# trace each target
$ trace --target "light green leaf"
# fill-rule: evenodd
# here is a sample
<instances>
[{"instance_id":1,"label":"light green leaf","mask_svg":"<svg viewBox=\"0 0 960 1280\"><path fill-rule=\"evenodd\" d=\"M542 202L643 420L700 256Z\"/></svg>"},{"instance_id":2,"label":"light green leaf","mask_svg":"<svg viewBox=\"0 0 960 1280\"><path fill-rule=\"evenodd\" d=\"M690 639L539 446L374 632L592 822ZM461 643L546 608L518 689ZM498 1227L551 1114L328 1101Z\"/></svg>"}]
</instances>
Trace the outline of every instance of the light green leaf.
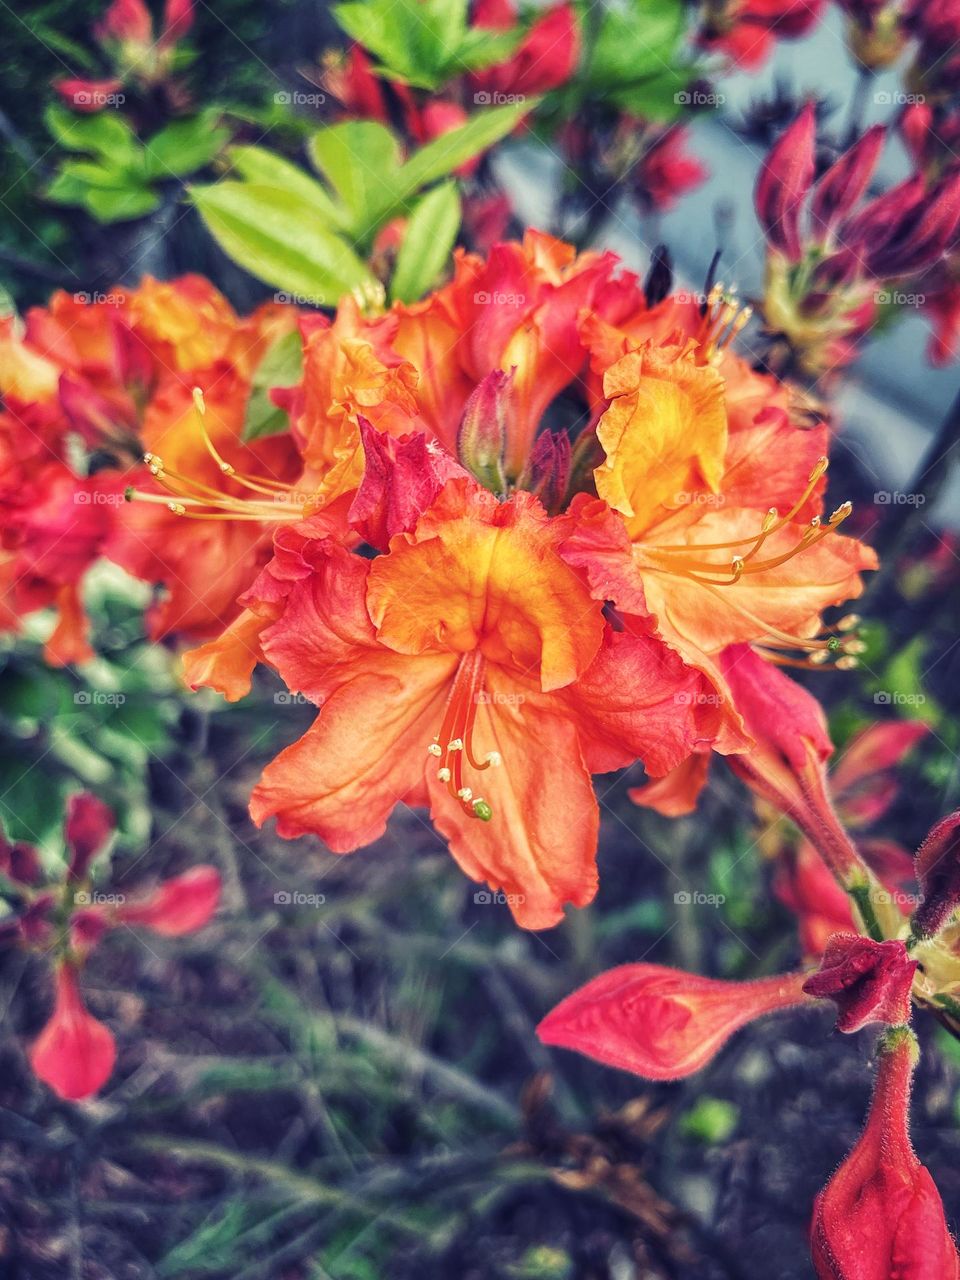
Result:
<instances>
[{"instance_id":1,"label":"light green leaf","mask_svg":"<svg viewBox=\"0 0 960 1280\"><path fill-rule=\"evenodd\" d=\"M389 207L393 202L400 155L399 141L386 127L374 121L348 121L321 129L308 140L307 148L311 161L329 182L351 216L351 229L355 230L368 225L378 217L380 211Z\"/></svg>"},{"instance_id":2,"label":"light green leaf","mask_svg":"<svg viewBox=\"0 0 960 1280\"><path fill-rule=\"evenodd\" d=\"M410 216L391 284L392 299L408 302L416 301L425 294L447 263L460 226L462 210L457 184L451 181L437 187L422 198L415 206Z\"/></svg>"},{"instance_id":3,"label":"light green leaf","mask_svg":"<svg viewBox=\"0 0 960 1280\"><path fill-rule=\"evenodd\" d=\"M380 61L385 72L415 87L434 90L441 83L452 54L456 53L466 27L466 0L363 0L359 3L342 3L335 6L333 12L338 23L347 33Z\"/></svg>"},{"instance_id":4,"label":"light green leaf","mask_svg":"<svg viewBox=\"0 0 960 1280\"><path fill-rule=\"evenodd\" d=\"M323 186L298 166L265 148L253 145L237 145L230 148L228 157L234 170L248 182L285 191L309 203L323 216L336 226L344 225L350 217L343 208L332 200Z\"/></svg>"},{"instance_id":5,"label":"light green leaf","mask_svg":"<svg viewBox=\"0 0 960 1280\"><path fill-rule=\"evenodd\" d=\"M206 187L192 187L190 195L208 228L225 251L252 274L280 288L305 296L312 304L334 306L344 294L357 287L373 285L373 275L348 244L335 233L321 214L307 201L270 187L226 181Z\"/></svg>"}]
</instances>

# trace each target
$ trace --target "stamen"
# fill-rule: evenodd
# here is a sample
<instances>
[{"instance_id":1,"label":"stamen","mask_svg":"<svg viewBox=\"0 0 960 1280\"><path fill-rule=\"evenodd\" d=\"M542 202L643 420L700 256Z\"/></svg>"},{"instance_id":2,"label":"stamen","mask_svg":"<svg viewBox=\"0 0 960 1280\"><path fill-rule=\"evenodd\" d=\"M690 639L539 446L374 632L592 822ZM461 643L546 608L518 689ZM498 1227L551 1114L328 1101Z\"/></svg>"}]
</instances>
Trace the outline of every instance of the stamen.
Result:
<instances>
[{"instance_id":1,"label":"stamen","mask_svg":"<svg viewBox=\"0 0 960 1280\"><path fill-rule=\"evenodd\" d=\"M492 750L483 760L477 759L472 740L478 705L484 700L483 691L484 658L474 649L460 659L445 705L441 727L427 751L430 756L442 760L436 775L468 815L489 821L492 816L492 807L482 796L475 798L471 787L464 782L464 767L479 771L502 764L500 754Z\"/></svg>"}]
</instances>

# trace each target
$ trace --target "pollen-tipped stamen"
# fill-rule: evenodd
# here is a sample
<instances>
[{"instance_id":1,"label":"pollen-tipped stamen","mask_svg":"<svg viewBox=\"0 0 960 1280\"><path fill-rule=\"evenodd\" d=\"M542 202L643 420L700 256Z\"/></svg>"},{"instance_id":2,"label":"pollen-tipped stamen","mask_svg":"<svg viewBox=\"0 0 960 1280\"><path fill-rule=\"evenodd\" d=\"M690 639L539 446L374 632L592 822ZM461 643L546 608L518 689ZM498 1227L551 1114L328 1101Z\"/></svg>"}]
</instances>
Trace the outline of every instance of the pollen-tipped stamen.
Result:
<instances>
[{"instance_id":1,"label":"pollen-tipped stamen","mask_svg":"<svg viewBox=\"0 0 960 1280\"><path fill-rule=\"evenodd\" d=\"M446 785L449 793L468 815L488 821L492 815L491 805L481 797L474 797L472 788L464 782L464 763L477 772L501 764L500 754L494 751L481 760L476 756L473 745L473 733L479 704L483 699L484 658L475 649L461 658L446 701L440 731L427 749L429 755L441 762L436 777Z\"/></svg>"}]
</instances>

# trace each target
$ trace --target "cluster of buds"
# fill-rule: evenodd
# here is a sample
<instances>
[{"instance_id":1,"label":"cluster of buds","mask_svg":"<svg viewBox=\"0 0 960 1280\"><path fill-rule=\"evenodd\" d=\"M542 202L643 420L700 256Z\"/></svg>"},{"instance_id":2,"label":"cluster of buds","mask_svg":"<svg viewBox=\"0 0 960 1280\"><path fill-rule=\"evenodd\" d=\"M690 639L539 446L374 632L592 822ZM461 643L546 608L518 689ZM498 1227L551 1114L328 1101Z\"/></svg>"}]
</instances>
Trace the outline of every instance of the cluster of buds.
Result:
<instances>
[{"instance_id":1,"label":"cluster of buds","mask_svg":"<svg viewBox=\"0 0 960 1280\"><path fill-rule=\"evenodd\" d=\"M877 197L866 196L885 139L883 126L871 128L816 179L816 116L813 104L808 104L772 148L759 175L755 195L756 212L768 242L763 311L774 358L784 366L816 379L848 363L887 302L941 262L956 241L960 209L960 172L953 170L931 183L918 173Z\"/></svg>"},{"instance_id":2,"label":"cluster of buds","mask_svg":"<svg viewBox=\"0 0 960 1280\"><path fill-rule=\"evenodd\" d=\"M87 1010L80 989L80 976L92 952L112 929L145 927L160 936L178 937L202 928L214 914L220 898L220 875L214 867L202 864L160 883L150 891L133 896L93 889L92 864L106 852L115 828L113 812L101 801L87 792L69 798L63 832L67 856L65 873L48 878L36 848L23 842L10 842L0 831L0 887L10 912L0 924L3 941L52 961L55 996L52 1014L29 1050L29 1060L35 1074L63 1099L80 1100L97 1092L112 1074L117 1050L111 1030Z\"/></svg>"},{"instance_id":3,"label":"cluster of buds","mask_svg":"<svg viewBox=\"0 0 960 1280\"><path fill-rule=\"evenodd\" d=\"M157 31L152 15L143 0L113 0L103 17L93 27L93 36L110 66L110 75L102 79L60 78L53 84L66 106L83 113L94 113L109 105L120 105L123 101L122 89L130 88L143 95L162 89L172 106L183 106L183 91L174 79L179 44L191 29L194 19L193 0L166 0L161 27Z\"/></svg>"}]
</instances>

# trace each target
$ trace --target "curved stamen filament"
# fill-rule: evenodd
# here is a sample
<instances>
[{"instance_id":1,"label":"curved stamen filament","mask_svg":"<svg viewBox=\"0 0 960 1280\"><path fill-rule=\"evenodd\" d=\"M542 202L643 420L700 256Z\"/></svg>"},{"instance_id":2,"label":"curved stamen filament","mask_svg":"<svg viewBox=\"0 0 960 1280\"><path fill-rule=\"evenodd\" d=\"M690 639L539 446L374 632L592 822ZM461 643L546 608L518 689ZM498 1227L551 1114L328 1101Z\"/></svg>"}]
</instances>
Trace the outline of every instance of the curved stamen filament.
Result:
<instances>
[{"instance_id":1,"label":"curved stamen filament","mask_svg":"<svg viewBox=\"0 0 960 1280\"><path fill-rule=\"evenodd\" d=\"M159 454L145 453L143 459L157 483L171 494L172 500L132 488L126 493L127 499L163 505L174 514L191 519L287 523L302 520L311 506L311 500L296 492L291 485L264 477L254 477L240 472L222 457L212 439L205 423L206 407L202 390L195 386L193 393L196 420L204 447L222 475L236 485L262 496L258 499L236 496L218 489L198 478L184 475L167 467Z\"/></svg>"},{"instance_id":2,"label":"curved stamen filament","mask_svg":"<svg viewBox=\"0 0 960 1280\"><path fill-rule=\"evenodd\" d=\"M484 700L483 683L484 659L478 650L472 650L461 658L446 702L440 730L428 748L428 754L440 760L437 777L445 783L450 794L469 816L487 820L493 815L489 803L481 797L476 797L464 780L464 760L475 771L482 771L500 764L499 753L491 752L482 760L477 757L473 745L473 735L479 703Z\"/></svg>"}]
</instances>

